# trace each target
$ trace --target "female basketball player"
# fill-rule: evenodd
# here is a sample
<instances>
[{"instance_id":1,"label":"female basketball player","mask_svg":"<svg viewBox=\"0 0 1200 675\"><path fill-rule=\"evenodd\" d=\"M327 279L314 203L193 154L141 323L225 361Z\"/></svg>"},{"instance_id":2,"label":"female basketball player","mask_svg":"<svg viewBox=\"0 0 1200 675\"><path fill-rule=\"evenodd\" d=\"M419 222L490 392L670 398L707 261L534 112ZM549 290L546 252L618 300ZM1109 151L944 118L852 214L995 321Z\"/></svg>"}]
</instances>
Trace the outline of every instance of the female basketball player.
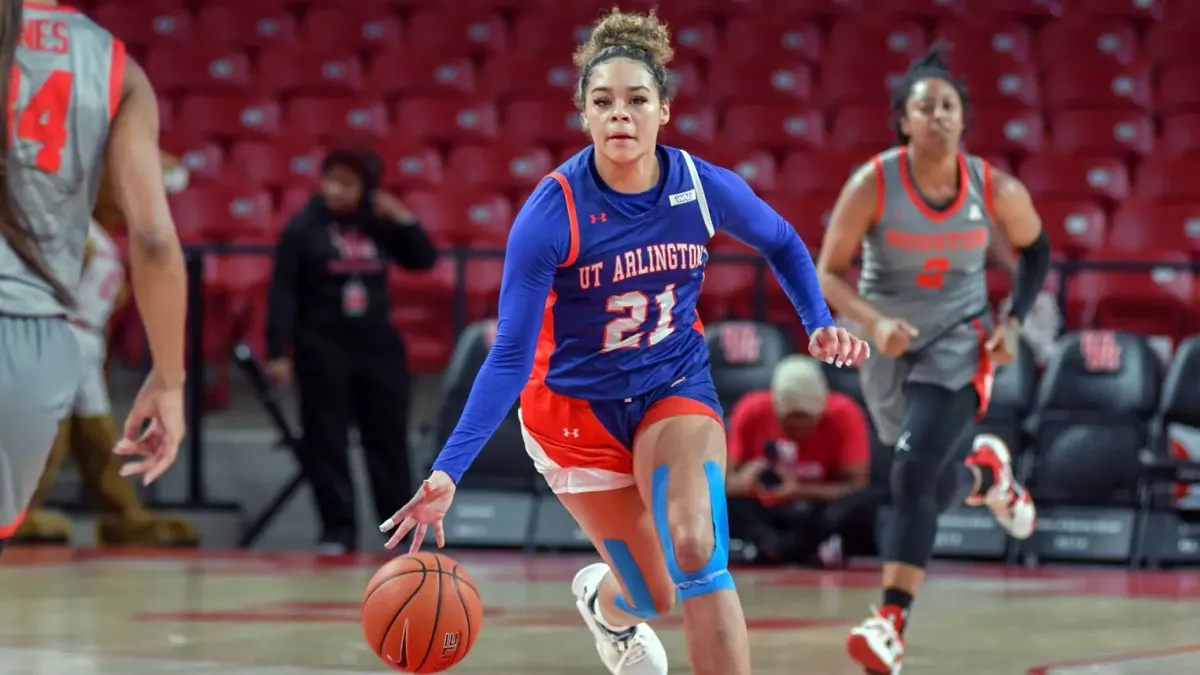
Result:
<instances>
[{"instance_id":1,"label":"female basketball player","mask_svg":"<svg viewBox=\"0 0 1200 675\"><path fill-rule=\"evenodd\" d=\"M967 87L951 78L940 46L914 62L893 94L893 112L900 146L873 158L851 178L837 201L817 266L830 305L865 328L878 357L862 363L863 394L881 439L895 446L892 486L896 517L884 546L883 608L852 632L847 643L851 656L871 673L898 673L904 650L902 634L909 606L924 577L924 568L933 550L939 510L937 485L944 470L957 471L971 490L967 504L987 504L1008 532L1021 539L1033 533L1034 507L1027 493L1013 480L1007 447L995 436L978 436L965 466L950 464L950 459L969 437L974 419L988 407L993 366L1013 360L1022 322L1040 292L1050 264L1050 248L1027 190L1018 180L959 150L969 110ZM985 270L991 225L997 225L1019 251L1011 312L988 336L980 333L990 325ZM861 243L863 250L862 274L857 291L843 279Z\"/></svg>"},{"instance_id":2,"label":"female basketball player","mask_svg":"<svg viewBox=\"0 0 1200 675\"><path fill-rule=\"evenodd\" d=\"M669 611L677 595L682 602L689 661L699 675L749 675L750 661L745 621L727 565L728 535L724 493L725 437L695 306L702 280L707 241L721 228L763 252L809 330L811 354L837 364L856 363L867 356L864 342L833 326L808 253L790 225L763 203L737 175L657 143L658 130L670 117L666 64L672 53L666 28L653 16L613 12L602 19L575 57L580 70L577 102L593 142L540 184L518 214L507 247L497 335L457 427L419 493L380 529L398 528L389 548L415 528L414 550L431 524L441 545L441 520L454 494L454 485L518 396L527 450L557 495L591 539L606 562L584 568L572 583L579 609L610 672L623 675L658 675L668 672L665 651L646 621Z\"/></svg>"},{"instance_id":3,"label":"female basketball player","mask_svg":"<svg viewBox=\"0 0 1200 675\"><path fill-rule=\"evenodd\" d=\"M184 327L186 312L186 279L182 253L167 204L158 144L158 109L155 94L143 70L126 57L123 43L73 9L44 3L24 7L14 0L0 7L0 91L13 93L9 106L0 107L0 125L13 168L0 176L0 352L0 545L20 524L27 502L36 489L60 421L79 389L81 370L79 347L66 318L74 304L71 291L78 283L89 223L101 177L102 157L108 160L118 204L128 220L133 289L153 358L153 370L135 401L116 452L144 458L123 468L123 475L142 474L148 484L172 464L183 433ZM45 45L21 42L23 20L53 22L72 38Z\"/></svg>"}]
</instances>

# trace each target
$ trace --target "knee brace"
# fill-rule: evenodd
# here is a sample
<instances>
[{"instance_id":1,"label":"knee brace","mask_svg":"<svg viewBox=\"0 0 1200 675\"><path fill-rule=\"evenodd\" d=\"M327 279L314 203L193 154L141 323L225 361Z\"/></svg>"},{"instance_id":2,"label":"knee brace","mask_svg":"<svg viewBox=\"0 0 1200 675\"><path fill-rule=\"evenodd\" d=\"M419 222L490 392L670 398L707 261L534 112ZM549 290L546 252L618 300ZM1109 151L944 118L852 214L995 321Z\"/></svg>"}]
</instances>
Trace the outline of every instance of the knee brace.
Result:
<instances>
[{"instance_id":1,"label":"knee brace","mask_svg":"<svg viewBox=\"0 0 1200 675\"><path fill-rule=\"evenodd\" d=\"M655 469L652 475L652 512L669 575L675 583L681 601L723 590L734 590L735 585L727 568L729 539L728 518L724 481L720 465L716 462L709 461L703 466L709 490L714 537L713 552L708 562L695 572L685 572L679 568L668 522L667 491L669 472L668 467L662 466Z\"/></svg>"}]
</instances>

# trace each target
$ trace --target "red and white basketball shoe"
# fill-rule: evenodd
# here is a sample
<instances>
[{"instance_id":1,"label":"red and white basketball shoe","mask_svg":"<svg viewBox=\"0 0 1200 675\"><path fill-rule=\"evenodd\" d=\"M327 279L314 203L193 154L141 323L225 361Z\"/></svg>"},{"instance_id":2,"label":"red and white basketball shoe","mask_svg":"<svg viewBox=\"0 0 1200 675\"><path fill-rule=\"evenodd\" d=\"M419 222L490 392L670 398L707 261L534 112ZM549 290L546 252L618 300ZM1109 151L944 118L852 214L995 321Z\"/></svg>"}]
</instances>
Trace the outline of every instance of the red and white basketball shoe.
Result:
<instances>
[{"instance_id":1,"label":"red and white basketball shoe","mask_svg":"<svg viewBox=\"0 0 1200 675\"><path fill-rule=\"evenodd\" d=\"M863 667L869 675L899 675L901 668L901 662L905 653L905 644L897 623L902 618L890 616L887 612L872 608L872 616L850 631L846 644L848 654L854 662Z\"/></svg>"},{"instance_id":2,"label":"red and white basketball shoe","mask_svg":"<svg viewBox=\"0 0 1200 675\"><path fill-rule=\"evenodd\" d=\"M1030 494L1014 477L1011 466L1011 452L1003 440L992 434L981 434L975 437L972 451L966 460L966 464L978 467L982 470L991 471L994 478L994 485L983 495L973 495L966 500L967 505L976 506L986 504L1000 525L1015 539L1027 539L1033 534L1036 524L1036 507Z\"/></svg>"}]
</instances>

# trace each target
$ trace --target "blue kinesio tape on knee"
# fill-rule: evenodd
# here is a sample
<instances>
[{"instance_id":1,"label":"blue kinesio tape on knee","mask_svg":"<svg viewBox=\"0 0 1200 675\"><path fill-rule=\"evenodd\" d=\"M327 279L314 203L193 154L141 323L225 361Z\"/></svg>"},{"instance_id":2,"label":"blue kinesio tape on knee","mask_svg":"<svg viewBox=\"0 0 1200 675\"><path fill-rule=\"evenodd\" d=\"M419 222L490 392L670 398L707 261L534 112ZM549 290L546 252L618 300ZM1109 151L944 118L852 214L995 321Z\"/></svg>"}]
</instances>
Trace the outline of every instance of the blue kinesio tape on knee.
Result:
<instances>
[{"instance_id":1,"label":"blue kinesio tape on knee","mask_svg":"<svg viewBox=\"0 0 1200 675\"><path fill-rule=\"evenodd\" d=\"M703 464L709 488L712 521L714 530L714 548L710 560L697 572L685 572L679 568L670 534L667 515L667 500L668 468L664 466L657 467L652 474L652 511L669 575L676 584L681 601L694 597L724 590L734 590L735 584L727 569L729 537L727 508L723 475L719 463L710 461Z\"/></svg>"},{"instance_id":2,"label":"blue kinesio tape on knee","mask_svg":"<svg viewBox=\"0 0 1200 675\"><path fill-rule=\"evenodd\" d=\"M603 544L615 569L630 597L627 599L623 593L615 598L615 605L621 610L644 620L648 620L657 616L654 601L645 579L627 544L622 540L606 539Z\"/></svg>"}]
</instances>

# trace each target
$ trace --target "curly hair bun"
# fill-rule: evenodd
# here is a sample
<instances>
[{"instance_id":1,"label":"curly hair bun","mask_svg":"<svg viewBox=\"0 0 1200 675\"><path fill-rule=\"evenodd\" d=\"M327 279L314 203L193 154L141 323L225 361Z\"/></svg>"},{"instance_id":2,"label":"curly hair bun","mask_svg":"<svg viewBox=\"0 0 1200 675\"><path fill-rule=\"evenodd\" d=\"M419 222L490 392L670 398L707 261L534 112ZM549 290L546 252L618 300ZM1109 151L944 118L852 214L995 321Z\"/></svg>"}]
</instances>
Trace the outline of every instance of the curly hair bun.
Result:
<instances>
[{"instance_id":1,"label":"curly hair bun","mask_svg":"<svg viewBox=\"0 0 1200 675\"><path fill-rule=\"evenodd\" d=\"M646 52L660 65L668 65L674 54L670 41L670 35L667 25L661 22L653 11L646 14L620 12L619 8L614 8L611 12L603 16L594 26L588 40L577 49L574 55L574 63L582 69L594 56L606 48L619 46L630 47Z\"/></svg>"}]
</instances>

